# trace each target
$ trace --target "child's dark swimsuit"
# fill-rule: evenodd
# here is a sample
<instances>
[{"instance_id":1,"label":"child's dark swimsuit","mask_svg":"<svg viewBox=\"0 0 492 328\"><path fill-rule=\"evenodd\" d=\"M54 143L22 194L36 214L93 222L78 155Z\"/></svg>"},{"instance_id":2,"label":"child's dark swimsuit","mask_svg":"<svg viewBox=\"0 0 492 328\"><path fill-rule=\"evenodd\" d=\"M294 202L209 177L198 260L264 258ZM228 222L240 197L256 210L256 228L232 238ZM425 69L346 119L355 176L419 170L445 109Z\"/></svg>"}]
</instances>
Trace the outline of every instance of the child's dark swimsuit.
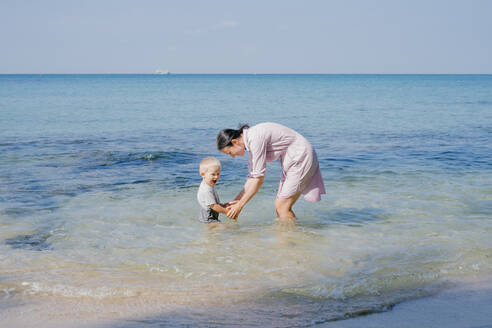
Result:
<instances>
[{"instance_id":1,"label":"child's dark swimsuit","mask_svg":"<svg viewBox=\"0 0 492 328\"><path fill-rule=\"evenodd\" d=\"M216 204L220 204L219 198L214 186L211 186L202 181L197 194L198 203L200 204L200 214L199 221L205 223L220 222L218 217L219 213L213 210L209 205Z\"/></svg>"}]
</instances>

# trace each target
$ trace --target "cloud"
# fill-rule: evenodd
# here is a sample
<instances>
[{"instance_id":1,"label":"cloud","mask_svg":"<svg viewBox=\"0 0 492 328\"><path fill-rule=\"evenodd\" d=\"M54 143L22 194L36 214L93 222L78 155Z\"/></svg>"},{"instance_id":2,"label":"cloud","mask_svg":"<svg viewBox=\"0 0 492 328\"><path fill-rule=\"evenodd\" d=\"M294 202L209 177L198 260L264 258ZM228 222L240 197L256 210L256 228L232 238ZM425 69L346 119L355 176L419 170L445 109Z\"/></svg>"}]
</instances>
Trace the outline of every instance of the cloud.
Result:
<instances>
[{"instance_id":1,"label":"cloud","mask_svg":"<svg viewBox=\"0 0 492 328\"><path fill-rule=\"evenodd\" d=\"M188 29L184 31L184 34L187 35L198 35L203 33L203 29L199 28L194 28L192 29Z\"/></svg>"},{"instance_id":2,"label":"cloud","mask_svg":"<svg viewBox=\"0 0 492 328\"><path fill-rule=\"evenodd\" d=\"M232 20L225 20L220 23L219 26L223 28L237 28L235 27L239 26L239 22Z\"/></svg>"},{"instance_id":3,"label":"cloud","mask_svg":"<svg viewBox=\"0 0 492 328\"><path fill-rule=\"evenodd\" d=\"M220 22L220 23L205 27L200 27L188 29L184 31L185 36L186 35L200 35L220 30L231 29L237 28L240 24L240 23L234 20L224 20Z\"/></svg>"}]
</instances>

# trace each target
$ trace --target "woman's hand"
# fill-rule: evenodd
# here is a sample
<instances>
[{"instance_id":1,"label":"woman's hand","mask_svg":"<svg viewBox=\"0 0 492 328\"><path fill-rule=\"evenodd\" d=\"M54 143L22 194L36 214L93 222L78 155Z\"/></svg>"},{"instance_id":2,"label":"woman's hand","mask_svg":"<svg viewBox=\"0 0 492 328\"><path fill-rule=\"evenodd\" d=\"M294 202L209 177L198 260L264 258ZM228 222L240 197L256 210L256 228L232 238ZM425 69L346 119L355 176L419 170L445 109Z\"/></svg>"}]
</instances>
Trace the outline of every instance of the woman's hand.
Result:
<instances>
[{"instance_id":1,"label":"woman's hand","mask_svg":"<svg viewBox=\"0 0 492 328\"><path fill-rule=\"evenodd\" d=\"M223 205L223 206L227 208L231 206L232 205L236 204L238 201L239 200L235 200L228 202Z\"/></svg>"},{"instance_id":2,"label":"woman's hand","mask_svg":"<svg viewBox=\"0 0 492 328\"><path fill-rule=\"evenodd\" d=\"M227 216L232 219L237 220L238 217L241 211L243 206L236 201L234 201L234 204L228 206L227 209Z\"/></svg>"}]
</instances>

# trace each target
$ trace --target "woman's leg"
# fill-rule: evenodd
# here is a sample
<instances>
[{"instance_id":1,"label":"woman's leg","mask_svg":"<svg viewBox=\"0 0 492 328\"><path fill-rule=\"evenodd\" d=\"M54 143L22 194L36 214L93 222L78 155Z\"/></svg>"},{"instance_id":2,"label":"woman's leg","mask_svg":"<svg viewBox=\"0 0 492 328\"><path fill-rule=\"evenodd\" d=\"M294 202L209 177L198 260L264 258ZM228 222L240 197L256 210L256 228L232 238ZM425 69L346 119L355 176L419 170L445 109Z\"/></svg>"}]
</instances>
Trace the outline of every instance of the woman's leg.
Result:
<instances>
[{"instance_id":1,"label":"woman's leg","mask_svg":"<svg viewBox=\"0 0 492 328\"><path fill-rule=\"evenodd\" d=\"M279 198L277 197L275 201L275 209L276 207L277 216L281 219L295 219L295 215L292 210L292 207L300 196L302 194L300 193L288 198Z\"/></svg>"}]
</instances>

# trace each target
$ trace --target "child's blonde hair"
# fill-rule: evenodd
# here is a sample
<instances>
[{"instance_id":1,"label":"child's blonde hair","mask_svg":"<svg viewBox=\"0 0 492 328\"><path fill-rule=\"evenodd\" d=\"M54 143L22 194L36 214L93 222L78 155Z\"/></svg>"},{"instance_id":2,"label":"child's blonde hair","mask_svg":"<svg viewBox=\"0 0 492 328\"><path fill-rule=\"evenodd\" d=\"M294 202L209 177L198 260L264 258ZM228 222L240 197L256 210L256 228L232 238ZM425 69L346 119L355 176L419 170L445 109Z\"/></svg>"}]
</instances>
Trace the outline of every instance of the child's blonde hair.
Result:
<instances>
[{"instance_id":1,"label":"child's blonde hair","mask_svg":"<svg viewBox=\"0 0 492 328\"><path fill-rule=\"evenodd\" d=\"M202 173L206 172L209 168L213 167L217 167L221 168L221 164L220 161L213 157L207 157L202 160L200 164L200 173Z\"/></svg>"}]
</instances>

